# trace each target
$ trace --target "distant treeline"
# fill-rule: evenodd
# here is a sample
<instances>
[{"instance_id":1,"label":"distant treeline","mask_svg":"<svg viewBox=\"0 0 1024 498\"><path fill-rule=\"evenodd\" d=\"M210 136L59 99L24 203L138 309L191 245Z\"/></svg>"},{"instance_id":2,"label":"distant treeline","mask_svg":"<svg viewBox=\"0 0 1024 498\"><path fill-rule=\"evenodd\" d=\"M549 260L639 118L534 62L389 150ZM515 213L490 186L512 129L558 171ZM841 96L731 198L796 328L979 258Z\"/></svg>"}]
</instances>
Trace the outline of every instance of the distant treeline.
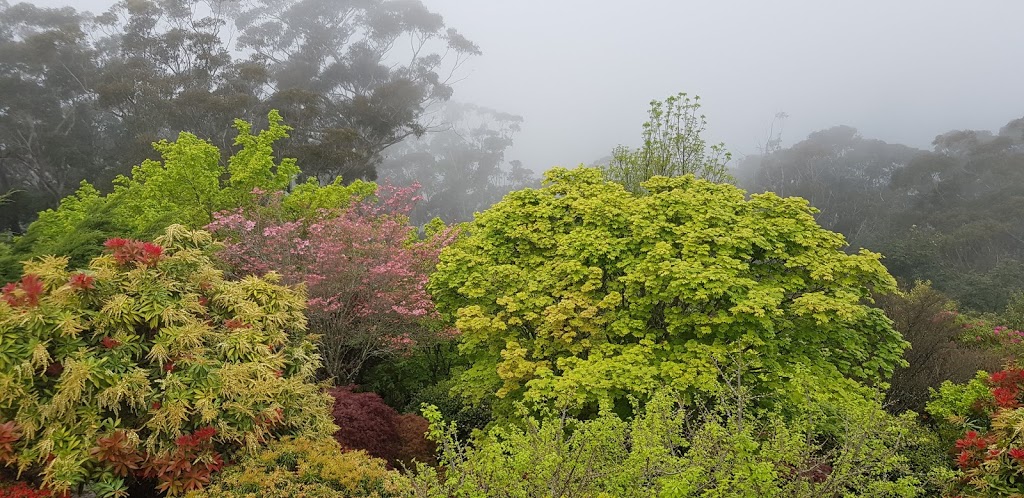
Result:
<instances>
[{"instance_id":1,"label":"distant treeline","mask_svg":"<svg viewBox=\"0 0 1024 498\"><path fill-rule=\"evenodd\" d=\"M840 126L810 134L807 139L785 149L769 147L768 155L747 157L735 170L740 184L751 192L773 191L781 195L803 197L822 212L816 215L821 226L845 234L853 251L863 247L884 254L884 263L893 275L905 281L927 280L969 308L981 311L1000 311L1011 296L1024 290L1024 118L1011 121L994 134L988 131L956 130L937 136L931 152L862 137L852 127Z\"/></svg>"},{"instance_id":2,"label":"distant treeline","mask_svg":"<svg viewBox=\"0 0 1024 498\"><path fill-rule=\"evenodd\" d=\"M419 215L471 215L483 196L493 201L493 186L521 185L531 175L517 163L504 170L504 153L521 118L489 110L457 108L442 121L435 110L453 96L452 82L464 60L480 53L476 45L445 25L443 18L419 2L304 0L122 0L98 16L72 8L45 8L0 0L0 196L8 201L0 213L0 232L22 233L41 210L53 207L87 180L107 192L113 180L148 159L157 159L152 143L177 138L179 131L188 131L220 148L225 158L238 149L232 124L236 118L264 127L269 110L278 109L293 130L274 153L299 160L304 175L327 183L340 176L346 182L377 179L384 150L409 138L445 132L449 154L461 162L459 174L418 174L418 168L450 164L449 159L398 158L392 153L388 176L407 181L410 175L424 179L424 195L432 198ZM407 148L403 155L429 150L434 139ZM456 191L438 186L445 179L460 186ZM463 202L470 208L450 207Z\"/></svg>"}]
</instances>

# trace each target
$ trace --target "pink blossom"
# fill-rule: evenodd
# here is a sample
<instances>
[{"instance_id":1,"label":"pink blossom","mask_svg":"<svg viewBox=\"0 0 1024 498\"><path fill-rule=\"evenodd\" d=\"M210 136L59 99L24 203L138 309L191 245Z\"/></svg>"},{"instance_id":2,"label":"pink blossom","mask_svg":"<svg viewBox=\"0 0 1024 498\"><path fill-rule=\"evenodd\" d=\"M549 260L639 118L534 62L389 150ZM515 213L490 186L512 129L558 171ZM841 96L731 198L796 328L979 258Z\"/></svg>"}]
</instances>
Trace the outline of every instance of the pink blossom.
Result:
<instances>
[{"instance_id":1,"label":"pink blossom","mask_svg":"<svg viewBox=\"0 0 1024 498\"><path fill-rule=\"evenodd\" d=\"M354 345L360 341L374 341L382 346L382 353L398 354L425 340L448 340L455 335L452 331L433 332L422 321L438 316L426 287L429 274L436 265L440 251L458 235L451 228L424 239L410 238L417 232L407 218L417 199L417 186L402 187L380 185L376 198L360 201L343 210L321 210L315 218L298 221L282 221L279 194L268 195L259 208L218 213L208 228L227 242L220 256L238 274L263 274L271 270L279 273L287 284L303 284L307 287L310 330L328 340ZM331 364L331 352L325 349L325 362Z\"/></svg>"}]
</instances>

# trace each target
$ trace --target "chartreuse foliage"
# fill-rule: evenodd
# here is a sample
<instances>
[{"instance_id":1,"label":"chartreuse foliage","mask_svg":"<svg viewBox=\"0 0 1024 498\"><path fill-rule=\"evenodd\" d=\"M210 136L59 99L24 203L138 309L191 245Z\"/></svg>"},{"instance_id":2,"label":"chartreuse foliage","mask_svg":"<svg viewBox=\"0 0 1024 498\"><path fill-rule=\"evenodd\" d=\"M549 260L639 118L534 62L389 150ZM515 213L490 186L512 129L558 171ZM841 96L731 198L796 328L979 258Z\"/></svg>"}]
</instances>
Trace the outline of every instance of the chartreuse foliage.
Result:
<instances>
[{"instance_id":1,"label":"chartreuse foliage","mask_svg":"<svg viewBox=\"0 0 1024 498\"><path fill-rule=\"evenodd\" d=\"M228 282L208 257L214 247L210 234L173 225L154 244L114 238L106 244L111 253L94 258L83 270L68 270L66 258L46 257L27 263L23 279L5 287L0 304L0 427L9 444L0 446L0 463L30 474L39 473L45 486L55 490L88 488L101 496L120 496L131 482L155 479L155 487L172 495L203 486L224 463L243 450L253 450L282 435L329 436L334 428L329 416L330 397L311 381L320 361L305 329L305 294L277 283L274 275Z\"/></svg>"},{"instance_id":2,"label":"chartreuse foliage","mask_svg":"<svg viewBox=\"0 0 1024 498\"><path fill-rule=\"evenodd\" d=\"M729 362L746 365L741 380L761 406L800 401L789 380L800 371L820 379L820 390L837 391L883 383L899 363L906 344L882 312L867 305L871 292L893 291L895 282L872 252L843 253L844 237L818 227L805 200L766 194L747 197L739 188L688 177L656 177L642 184L648 195L636 195L604 179L599 169L555 169L547 173L545 187L514 192L466 226L467 235L445 250L429 287L439 308L461 331L462 348L474 365L462 375L456 389L478 401L497 395L499 408L521 399L529 404L586 409L622 407L628 395L643 398L667 384L691 400L722 393L722 364Z\"/></svg>"},{"instance_id":3,"label":"chartreuse foliage","mask_svg":"<svg viewBox=\"0 0 1024 498\"><path fill-rule=\"evenodd\" d=\"M338 443L331 439L287 438L271 444L260 453L243 459L214 480L213 485L201 491L190 493L188 497L232 498L295 497L318 498L349 497L381 498L410 496L408 482L400 473L386 468L383 460L371 458L361 451L341 452Z\"/></svg>"},{"instance_id":4,"label":"chartreuse foliage","mask_svg":"<svg viewBox=\"0 0 1024 498\"><path fill-rule=\"evenodd\" d=\"M567 496L644 497L840 497L905 497L928 496L928 468L910 457L935 442L929 433L918 425L912 412L899 417L886 413L876 399L808 394L808 401L791 421L771 412L757 418L726 417L688 409L666 389L656 393L630 422L608 411L591 420L524 417L520 423L493 428L469 446L452 437L458 428L442 422L436 408L428 407L424 413L432 422L430 436L439 443L444 473L422 466L412 480L418 497L503 497ZM834 436L823 432L822 426L841 425L845 430Z\"/></svg>"},{"instance_id":5,"label":"chartreuse foliage","mask_svg":"<svg viewBox=\"0 0 1024 498\"><path fill-rule=\"evenodd\" d=\"M78 191L62 200L58 208L42 212L24 235L15 241L10 255L0 254L0 280L11 280L18 277L20 261L43 255L67 255L73 264L82 265L97 254L96 249L105 238L118 237L150 239L171 224L181 224L190 228L200 228L211 222L215 212L251 205L256 198L253 191L276 192L287 189L300 172L294 159L275 160L274 145L287 137L290 127L283 124L280 114L273 110L268 117L268 127L255 134L250 123L239 120L235 122L237 151L222 165L222 152L211 143L186 132L180 133L176 141L160 141L153 145L161 157L161 161L147 160L133 169L130 177L120 176L114 180L113 192L106 196L86 181ZM363 198L375 192L373 183L359 182L346 186L339 181L322 187L315 181L298 185L283 202L284 214L293 219L314 216L319 209L347 207L354 198Z\"/></svg>"}]
</instances>

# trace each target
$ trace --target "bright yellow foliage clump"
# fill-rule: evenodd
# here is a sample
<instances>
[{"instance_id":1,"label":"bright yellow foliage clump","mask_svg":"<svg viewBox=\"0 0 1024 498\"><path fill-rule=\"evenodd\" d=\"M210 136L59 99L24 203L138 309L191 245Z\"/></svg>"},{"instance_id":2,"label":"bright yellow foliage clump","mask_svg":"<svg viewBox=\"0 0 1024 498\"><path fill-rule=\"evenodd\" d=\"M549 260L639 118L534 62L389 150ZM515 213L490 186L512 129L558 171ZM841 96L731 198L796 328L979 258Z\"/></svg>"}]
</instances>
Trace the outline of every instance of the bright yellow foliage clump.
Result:
<instances>
[{"instance_id":1,"label":"bright yellow foliage clump","mask_svg":"<svg viewBox=\"0 0 1024 498\"><path fill-rule=\"evenodd\" d=\"M173 492L201 487L210 475L175 471L167 462L196 453L214 473L227 459L285 435L328 435L334 430L327 410L330 400L313 381L320 360L306 331L304 292L278 284L275 275L229 282L208 257L215 246L210 234L173 225L153 243L116 239L107 242L108 253L93 259L84 270L68 270L66 258L47 257L26 263L23 280L5 288L0 304L0 419L17 437L10 455L0 454L0 465L8 464L23 472L40 473L46 486L56 490L87 488L102 496L121 496L129 481L147 473Z\"/></svg>"}]
</instances>

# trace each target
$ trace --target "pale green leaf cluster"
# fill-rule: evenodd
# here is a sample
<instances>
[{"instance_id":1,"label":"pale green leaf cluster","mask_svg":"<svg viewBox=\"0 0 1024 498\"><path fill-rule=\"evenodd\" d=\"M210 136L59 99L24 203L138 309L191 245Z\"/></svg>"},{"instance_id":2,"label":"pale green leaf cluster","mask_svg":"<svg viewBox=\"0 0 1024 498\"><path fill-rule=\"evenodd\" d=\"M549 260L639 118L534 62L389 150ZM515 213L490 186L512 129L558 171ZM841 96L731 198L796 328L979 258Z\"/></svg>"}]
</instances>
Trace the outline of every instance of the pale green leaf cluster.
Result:
<instances>
[{"instance_id":1,"label":"pale green leaf cluster","mask_svg":"<svg viewBox=\"0 0 1024 498\"><path fill-rule=\"evenodd\" d=\"M726 168L731 156L723 143L708 144L702 134L707 127L706 117L700 113L701 105L699 96L690 96L685 93L678 93L662 101L654 100L650 102L648 121L643 124L642 146L636 149L624 146L616 147L608 164L604 166L608 178L623 185L631 192L644 193L642 183L656 176L678 177L688 174L715 182L733 181Z\"/></svg>"},{"instance_id":2,"label":"pale green leaf cluster","mask_svg":"<svg viewBox=\"0 0 1024 498\"><path fill-rule=\"evenodd\" d=\"M182 132L175 142L161 141L153 146L161 154L162 161L147 161L133 169L131 177L122 176L115 179L115 189L111 201L115 206L115 219L118 225L128 227L133 235L144 235L172 223L176 223L198 228L212 221L212 213L244 204L255 188L273 192L285 189L300 172L293 158L275 163L272 144L288 136L289 127L283 124L281 116L275 110L268 115L268 128L253 135L251 124L240 120L234 122L238 133L235 144L241 148L228 159L227 169L221 165L221 153L218 148L190 133Z\"/></svg>"},{"instance_id":3,"label":"pale green leaf cluster","mask_svg":"<svg viewBox=\"0 0 1024 498\"><path fill-rule=\"evenodd\" d=\"M873 252L844 253L844 237L818 227L805 200L766 194L747 197L737 187L688 177L656 177L642 184L647 193L639 196L604 178L599 169L558 169L547 172L545 187L514 192L466 226L466 235L444 251L429 287L440 309L461 331L461 349L474 363L461 377L456 389L476 401L496 396L499 408L521 399L533 405L585 410L621 408L628 395L645 398L666 384L693 400L721 394L724 363L741 361L746 367L742 380L762 407L797 400L790 380L801 371L818 377L824 391L858 389L858 384L881 385L901 362L906 343L880 310L868 306L871 293L892 291L895 283Z\"/></svg>"}]
</instances>

